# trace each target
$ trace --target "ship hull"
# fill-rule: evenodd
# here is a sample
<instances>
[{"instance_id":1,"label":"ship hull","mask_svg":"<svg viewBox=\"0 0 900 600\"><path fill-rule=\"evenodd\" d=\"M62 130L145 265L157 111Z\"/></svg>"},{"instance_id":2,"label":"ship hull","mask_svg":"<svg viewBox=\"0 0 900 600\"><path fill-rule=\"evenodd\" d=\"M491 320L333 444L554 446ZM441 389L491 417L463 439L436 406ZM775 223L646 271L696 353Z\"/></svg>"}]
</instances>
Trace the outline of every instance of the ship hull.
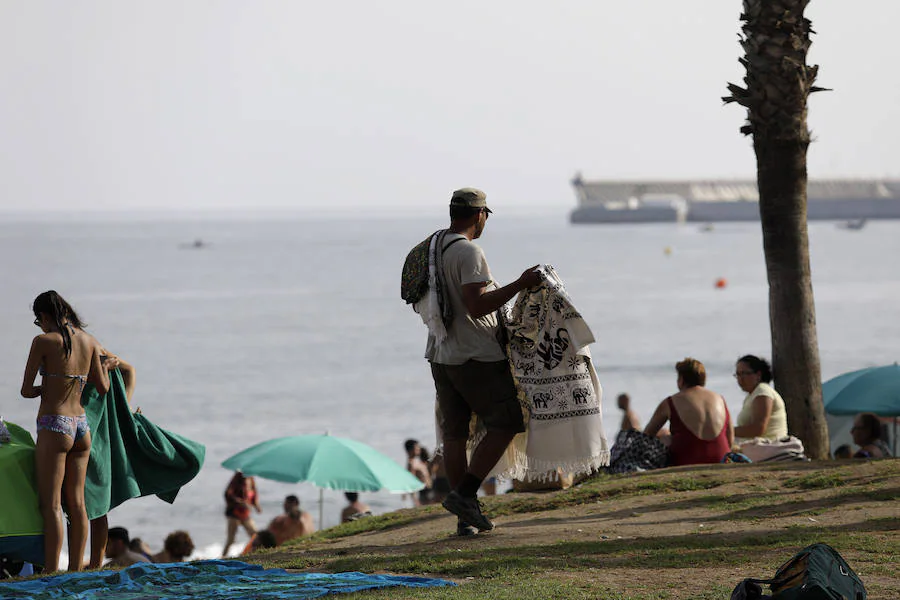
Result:
<instances>
[{"instance_id":1,"label":"ship hull","mask_svg":"<svg viewBox=\"0 0 900 600\"><path fill-rule=\"evenodd\" d=\"M853 199L809 200L807 205L808 221L821 220L890 219L900 219L900 199ZM675 209L666 207L649 207L609 209L602 205L580 206L571 213L571 223L645 223L678 222L678 213ZM694 202L689 204L684 219L688 222L738 222L759 221L760 217L758 203L748 201L730 201L714 202Z\"/></svg>"}]
</instances>

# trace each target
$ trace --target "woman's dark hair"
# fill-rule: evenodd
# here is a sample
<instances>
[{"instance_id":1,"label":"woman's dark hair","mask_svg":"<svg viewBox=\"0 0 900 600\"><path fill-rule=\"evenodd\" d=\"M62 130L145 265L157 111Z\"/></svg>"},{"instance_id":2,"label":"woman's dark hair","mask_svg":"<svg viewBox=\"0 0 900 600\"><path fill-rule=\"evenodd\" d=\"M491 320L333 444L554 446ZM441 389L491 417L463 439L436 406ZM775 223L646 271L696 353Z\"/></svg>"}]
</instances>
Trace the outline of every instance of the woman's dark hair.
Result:
<instances>
[{"instance_id":1,"label":"woman's dark hair","mask_svg":"<svg viewBox=\"0 0 900 600\"><path fill-rule=\"evenodd\" d=\"M772 380L772 372L771 367L767 361L754 355L746 355L740 358L739 358L737 362L743 362L754 372L760 374L761 381L765 383L770 383Z\"/></svg>"},{"instance_id":2,"label":"woman's dark hair","mask_svg":"<svg viewBox=\"0 0 900 600\"><path fill-rule=\"evenodd\" d=\"M277 541L274 534L267 528L256 533L256 537L254 541L255 545L259 548L267 549L268 548L275 548L277 545Z\"/></svg>"},{"instance_id":3,"label":"woman's dark hair","mask_svg":"<svg viewBox=\"0 0 900 600\"><path fill-rule=\"evenodd\" d=\"M164 548L172 557L181 559L190 556L194 550L194 544L189 534L183 530L178 530L168 535L164 542Z\"/></svg>"},{"instance_id":4,"label":"woman's dark hair","mask_svg":"<svg viewBox=\"0 0 900 600\"><path fill-rule=\"evenodd\" d=\"M68 321L71 326L81 329L85 325L71 306L55 290L49 290L37 296L34 301L32 306L35 317L40 318L42 314L47 315L53 320L63 338L64 354L67 359L71 355L72 347L71 333L65 325Z\"/></svg>"},{"instance_id":5,"label":"woman's dark hair","mask_svg":"<svg viewBox=\"0 0 900 600\"><path fill-rule=\"evenodd\" d=\"M706 381L706 373L704 365L698 360L689 357L675 364L678 375L682 378L685 387L704 386Z\"/></svg>"},{"instance_id":6,"label":"woman's dark hair","mask_svg":"<svg viewBox=\"0 0 900 600\"><path fill-rule=\"evenodd\" d=\"M357 501L360 495L356 492L345 492L345 497L348 501L352 503Z\"/></svg>"},{"instance_id":7,"label":"woman's dark hair","mask_svg":"<svg viewBox=\"0 0 900 600\"><path fill-rule=\"evenodd\" d=\"M873 441L882 438L882 426L878 416L873 413L865 412L867 413L861 413L857 416L858 422L861 428L866 434L868 440Z\"/></svg>"}]
</instances>

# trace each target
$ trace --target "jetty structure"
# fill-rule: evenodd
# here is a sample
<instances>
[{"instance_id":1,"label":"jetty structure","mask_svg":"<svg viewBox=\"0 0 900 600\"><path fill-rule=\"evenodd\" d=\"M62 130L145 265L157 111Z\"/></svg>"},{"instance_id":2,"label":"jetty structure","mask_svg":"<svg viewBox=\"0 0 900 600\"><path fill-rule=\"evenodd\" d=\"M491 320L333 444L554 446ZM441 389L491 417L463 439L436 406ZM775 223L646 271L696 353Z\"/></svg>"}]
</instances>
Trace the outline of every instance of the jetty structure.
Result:
<instances>
[{"instance_id":1,"label":"jetty structure","mask_svg":"<svg viewBox=\"0 0 900 600\"><path fill-rule=\"evenodd\" d=\"M759 221L758 191L755 180L726 179L708 180L608 180L586 181L578 173L571 181L577 197L577 206L569 216L572 223L726 222ZM808 220L829 220L900 219L900 179L810 179L808 186Z\"/></svg>"}]
</instances>

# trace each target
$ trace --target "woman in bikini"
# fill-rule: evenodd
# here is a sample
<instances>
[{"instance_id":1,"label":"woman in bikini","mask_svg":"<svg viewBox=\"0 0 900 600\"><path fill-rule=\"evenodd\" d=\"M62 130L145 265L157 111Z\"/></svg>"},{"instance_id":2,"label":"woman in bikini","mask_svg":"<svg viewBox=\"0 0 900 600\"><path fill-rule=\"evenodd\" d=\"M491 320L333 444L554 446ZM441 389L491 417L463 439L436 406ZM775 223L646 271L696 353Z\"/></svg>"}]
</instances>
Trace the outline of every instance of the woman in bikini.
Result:
<instances>
[{"instance_id":1,"label":"woman in bikini","mask_svg":"<svg viewBox=\"0 0 900 600\"><path fill-rule=\"evenodd\" d=\"M678 393L661 401L643 433L654 437L667 421L671 423L670 466L697 464L719 463L730 450L734 440L734 430L724 398L719 394L705 388L706 374L704 365L696 359L688 358L676 364Z\"/></svg>"},{"instance_id":2,"label":"woman in bikini","mask_svg":"<svg viewBox=\"0 0 900 600\"><path fill-rule=\"evenodd\" d=\"M35 448L36 478L41 513L44 523L45 573L58 571L64 526L60 510L64 496L69 520L69 571L81 570L88 532L88 522L84 500L85 475L90 453L91 437L81 399L83 388L89 382L104 394L110 389L107 367L101 356L101 347L98 341L83 330L83 324L71 306L53 290L40 294L33 303L34 323L44 332L34 338L26 364L21 392L24 398L41 398L37 419L37 439ZM38 373L42 376L41 385L34 385Z\"/></svg>"},{"instance_id":3,"label":"woman in bikini","mask_svg":"<svg viewBox=\"0 0 900 600\"><path fill-rule=\"evenodd\" d=\"M238 526L242 526L250 537L251 541L256 532L256 528L251 516L250 510L252 506L259 514L261 511L255 481L252 476L245 476L241 471L237 471L228 485L225 492L226 508L225 514L227 521L227 538L223 550L222 558L227 557L229 549L234 542Z\"/></svg>"}]
</instances>

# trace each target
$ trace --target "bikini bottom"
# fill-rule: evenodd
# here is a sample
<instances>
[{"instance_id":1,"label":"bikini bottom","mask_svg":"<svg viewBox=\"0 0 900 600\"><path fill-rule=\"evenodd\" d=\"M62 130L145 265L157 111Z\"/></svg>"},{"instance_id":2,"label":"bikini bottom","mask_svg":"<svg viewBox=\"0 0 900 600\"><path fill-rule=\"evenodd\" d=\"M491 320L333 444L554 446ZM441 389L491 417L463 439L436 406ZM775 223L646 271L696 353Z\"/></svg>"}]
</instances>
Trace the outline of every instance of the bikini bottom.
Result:
<instances>
[{"instance_id":1,"label":"bikini bottom","mask_svg":"<svg viewBox=\"0 0 900 600\"><path fill-rule=\"evenodd\" d=\"M59 415L44 415L37 418L36 427L37 431L46 430L66 435L77 441L90 432L86 415L82 414L74 417Z\"/></svg>"}]
</instances>

